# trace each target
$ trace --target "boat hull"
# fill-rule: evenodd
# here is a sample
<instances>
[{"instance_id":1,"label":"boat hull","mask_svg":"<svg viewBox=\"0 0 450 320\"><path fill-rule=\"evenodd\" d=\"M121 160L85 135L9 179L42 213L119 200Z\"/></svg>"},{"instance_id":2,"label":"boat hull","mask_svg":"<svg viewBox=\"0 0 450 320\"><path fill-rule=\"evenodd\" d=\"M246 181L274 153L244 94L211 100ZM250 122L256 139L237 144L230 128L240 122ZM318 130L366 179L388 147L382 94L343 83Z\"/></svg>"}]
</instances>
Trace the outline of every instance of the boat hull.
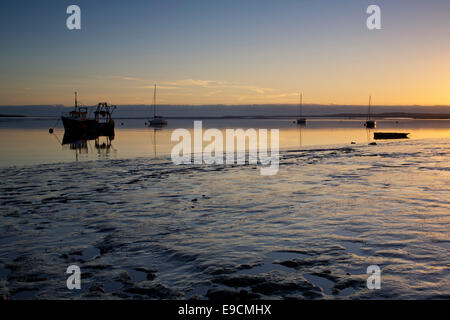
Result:
<instances>
[{"instance_id":1,"label":"boat hull","mask_svg":"<svg viewBox=\"0 0 450 320\"><path fill-rule=\"evenodd\" d=\"M367 120L365 124L366 128L376 128L376 121L371 120Z\"/></svg>"},{"instance_id":2,"label":"boat hull","mask_svg":"<svg viewBox=\"0 0 450 320\"><path fill-rule=\"evenodd\" d=\"M380 140L395 139L408 139L408 137L409 133L401 133L383 132L375 132L374 135L374 139Z\"/></svg>"},{"instance_id":3,"label":"boat hull","mask_svg":"<svg viewBox=\"0 0 450 320\"><path fill-rule=\"evenodd\" d=\"M72 135L80 135L93 136L97 135L112 136L114 135L114 129L115 125L113 120L104 123L100 123L93 119L75 119L68 117L63 116L61 118L66 132Z\"/></svg>"},{"instance_id":4,"label":"boat hull","mask_svg":"<svg viewBox=\"0 0 450 320\"><path fill-rule=\"evenodd\" d=\"M154 118L149 121L149 126L157 127L166 126L168 124L166 120L162 118Z\"/></svg>"}]
</instances>

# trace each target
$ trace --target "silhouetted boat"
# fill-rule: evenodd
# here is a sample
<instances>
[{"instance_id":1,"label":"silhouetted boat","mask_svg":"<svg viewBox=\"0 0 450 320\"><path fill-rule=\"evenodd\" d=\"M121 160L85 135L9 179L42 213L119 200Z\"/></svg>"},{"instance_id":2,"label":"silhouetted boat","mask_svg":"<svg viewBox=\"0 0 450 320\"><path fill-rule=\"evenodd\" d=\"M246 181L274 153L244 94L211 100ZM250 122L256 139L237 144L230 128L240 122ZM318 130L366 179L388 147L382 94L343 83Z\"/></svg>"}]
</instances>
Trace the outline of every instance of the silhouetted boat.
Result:
<instances>
[{"instance_id":1,"label":"silhouetted boat","mask_svg":"<svg viewBox=\"0 0 450 320\"><path fill-rule=\"evenodd\" d=\"M164 117L156 115L156 85L155 83L154 89L153 108L154 116L153 114L153 119L150 119L149 122L149 126L155 127L159 127L167 125L167 121Z\"/></svg>"},{"instance_id":2,"label":"silhouetted boat","mask_svg":"<svg viewBox=\"0 0 450 320\"><path fill-rule=\"evenodd\" d=\"M367 119L365 125L368 128L375 128L376 126L376 122L377 121L369 119L371 118L371 96L369 96L369 101L368 110Z\"/></svg>"},{"instance_id":3,"label":"silhouetted boat","mask_svg":"<svg viewBox=\"0 0 450 320\"><path fill-rule=\"evenodd\" d=\"M306 124L307 120L307 119L302 117L302 93L300 94L299 111L299 117L296 121L297 124L302 125Z\"/></svg>"},{"instance_id":4,"label":"silhouetted boat","mask_svg":"<svg viewBox=\"0 0 450 320\"><path fill-rule=\"evenodd\" d=\"M374 135L374 139L379 139L377 140L384 139L407 139L409 134L410 133L403 133L385 132L375 132Z\"/></svg>"},{"instance_id":5,"label":"silhouetted boat","mask_svg":"<svg viewBox=\"0 0 450 320\"><path fill-rule=\"evenodd\" d=\"M61 117L66 132L67 132L73 135L103 135L107 136L114 135L114 121L112 118L112 114L116 107L108 105L106 102L98 104L96 109L94 112L94 117L89 117L87 107L78 106L77 101L77 94L75 91L75 103L74 110Z\"/></svg>"},{"instance_id":6,"label":"silhouetted boat","mask_svg":"<svg viewBox=\"0 0 450 320\"><path fill-rule=\"evenodd\" d=\"M368 128L375 128L376 126L376 121L372 120L367 120L365 126Z\"/></svg>"},{"instance_id":7,"label":"silhouetted boat","mask_svg":"<svg viewBox=\"0 0 450 320\"><path fill-rule=\"evenodd\" d=\"M166 119L162 117L158 116L154 116L154 118L149 121L149 125L152 126L164 126L168 124Z\"/></svg>"}]
</instances>

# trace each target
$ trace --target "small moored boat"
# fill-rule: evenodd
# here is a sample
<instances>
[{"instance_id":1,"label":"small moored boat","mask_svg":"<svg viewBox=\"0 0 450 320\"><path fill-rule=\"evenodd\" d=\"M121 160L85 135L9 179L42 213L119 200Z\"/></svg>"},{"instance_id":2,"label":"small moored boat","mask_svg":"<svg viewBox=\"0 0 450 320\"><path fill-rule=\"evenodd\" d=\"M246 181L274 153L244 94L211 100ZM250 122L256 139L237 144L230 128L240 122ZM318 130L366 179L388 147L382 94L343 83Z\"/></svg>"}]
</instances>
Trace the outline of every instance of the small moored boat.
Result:
<instances>
[{"instance_id":1,"label":"small moored boat","mask_svg":"<svg viewBox=\"0 0 450 320\"><path fill-rule=\"evenodd\" d=\"M299 116L296 120L295 123L301 125L306 125L307 119L302 117L302 93L300 94L299 111Z\"/></svg>"},{"instance_id":2,"label":"small moored boat","mask_svg":"<svg viewBox=\"0 0 450 320\"><path fill-rule=\"evenodd\" d=\"M369 96L369 101L368 110L367 119L365 123L366 128L376 128L376 122L375 120L371 120L371 96Z\"/></svg>"},{"instance_id":3,"label":"small moored boat","mask_svg":"<svg viewBox=\"0 0 450 320\"><path fill-rule=\"evenodd\" d=\"M149 126L154 127L159 127L166 126L168 123L166 119L164 117L156 115L156 85L155 83L154 89L153 108L153 118L149 120Z\"/></svg>"},{"instance_id":4,"label":"small moored boat","mask_svg":"<svg viewBox=\"0 0 450 320\"><path fill-rule=\"evenodd\" d=\"M374 139L407 139L409 134L410 133L405 133L387 132L375 132L374 135Z\"/></svg>"}]
</instances>

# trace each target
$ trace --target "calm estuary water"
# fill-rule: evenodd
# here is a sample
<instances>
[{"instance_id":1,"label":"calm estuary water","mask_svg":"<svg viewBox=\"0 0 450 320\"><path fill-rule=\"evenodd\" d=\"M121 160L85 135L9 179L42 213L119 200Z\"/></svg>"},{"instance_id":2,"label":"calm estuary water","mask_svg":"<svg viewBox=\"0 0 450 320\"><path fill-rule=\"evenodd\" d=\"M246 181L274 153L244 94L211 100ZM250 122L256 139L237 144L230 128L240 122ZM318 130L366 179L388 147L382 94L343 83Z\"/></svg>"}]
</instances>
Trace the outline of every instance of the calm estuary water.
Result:
<instances>
[{"instance_id":1,"label":"calm estuary water","mask_svg":"<svg viewBox=\"0 0 450 320\"><path fill-rule=\"evenodd\" d=\"M255 165L223 166L174 165L170 159L170 133L175 127L192 127L192 122L173 120L168 128L154 131L143 126L142 120L119 120L113 141L89 141L84 145L62 145L63 131L59 128L53 136L46 131L55 121L4 121L0 123L0 166L0 293L13 299L86 298L216 299L221 298L377 299L382 298L450 298L450 125L447 121L379 120L377 131L410 131L409 140L377 141L377 145L371 146L373 132L366 132L361 121L315 120L300 129L289 121L235 120L226 123L216 120L204 121L204 127L280 128L280 170L276 176L261 176ZM66 268L74 263L82 270L81 290L68 291ZM368 290L366 268L377 264L381 269L381 290Z\"/></svg>"}]
</instances>

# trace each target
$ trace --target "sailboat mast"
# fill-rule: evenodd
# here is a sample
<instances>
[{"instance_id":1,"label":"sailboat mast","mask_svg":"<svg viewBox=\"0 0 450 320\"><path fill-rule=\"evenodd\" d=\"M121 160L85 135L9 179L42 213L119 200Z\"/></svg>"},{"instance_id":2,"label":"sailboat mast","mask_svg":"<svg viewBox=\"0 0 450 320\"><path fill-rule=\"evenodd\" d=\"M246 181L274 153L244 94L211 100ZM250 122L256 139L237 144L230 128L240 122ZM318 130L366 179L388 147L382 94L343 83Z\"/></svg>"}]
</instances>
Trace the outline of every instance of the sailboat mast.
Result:
<instances>
[{"instance_id":1,"label":"sailboat mast","mask_svg":"<svg viewBox=\"0 0 450 320\"><path fill-rule=\"evenodd\" d=\"M154 115L154 119L156 116L156 83L154 86L154 92L153 103Z\"/></svg>"},{"instance_id":2,"label":"sailboat mast","mask_svg":"<svg viewBox=\"0 0 450 320\"><path fill-rule=\"evenodd\" d=\"M77 92L75 92L75 110L76 110L78 106L77 103Z\"/></svg>"},{"instance_id":3,"label":"sailboat mast","mask_svg":"<svg viewBox=\"0 0 450 320\"><path fill-rule=\"evenodd\" d=\"M303 116L302 115L302 93L300 93L300 97L299 110L299 117Z\"/></svg>"},{"instance_id":4,"label":"sailboat mast","mask_svg":"<svg viewBox=\"0 0 450 320\"><path fill-rule=\"evenodd\" d=\"M367 120L370 120L371 108L371 97L369 94L369 100L368 111Z\"/></svg>"}]
</instances>

